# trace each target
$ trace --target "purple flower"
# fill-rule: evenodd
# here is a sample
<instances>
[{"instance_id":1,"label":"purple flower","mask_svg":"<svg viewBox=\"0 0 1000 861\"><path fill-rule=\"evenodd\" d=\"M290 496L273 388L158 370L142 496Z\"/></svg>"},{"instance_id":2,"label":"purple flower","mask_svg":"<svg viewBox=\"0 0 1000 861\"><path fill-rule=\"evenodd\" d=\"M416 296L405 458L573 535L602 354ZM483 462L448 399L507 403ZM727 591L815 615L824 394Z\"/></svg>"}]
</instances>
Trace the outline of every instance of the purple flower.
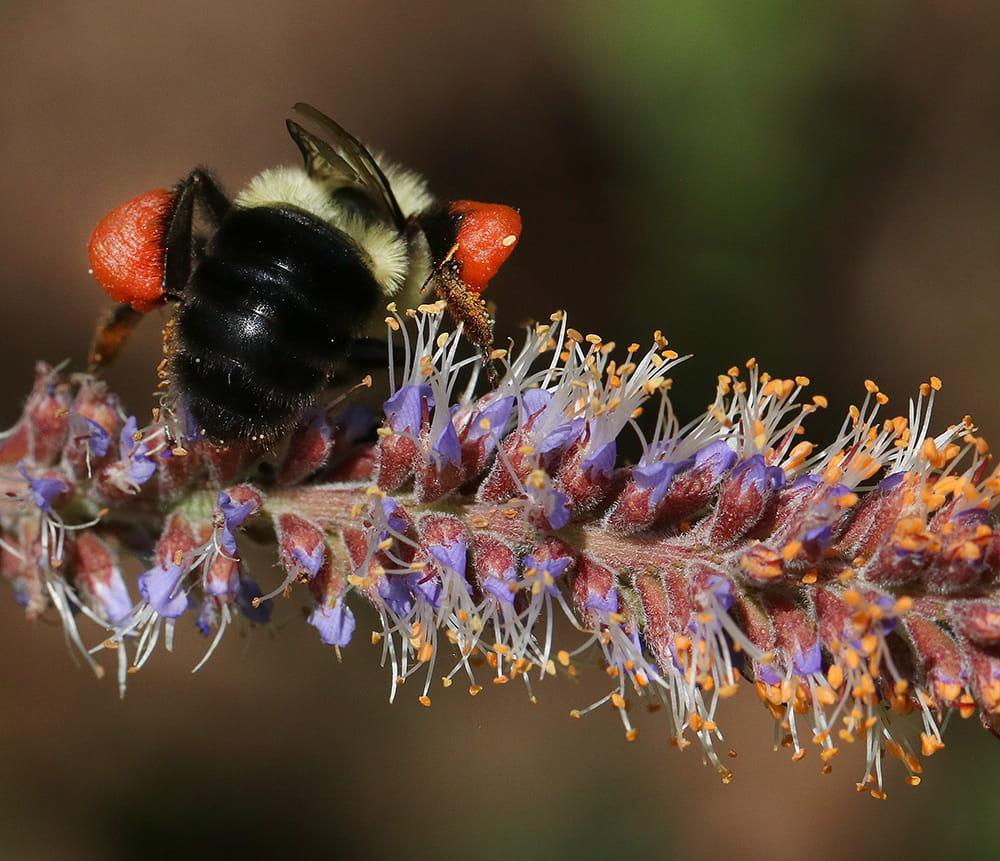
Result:
<instances>
[{"instance_id":1,"label":"purple flower","mask_svg":"<svg viewBox=\"0 0 1000 861\"><path fill-rule=\"evenodd\" d=\"M616 441L613 439L587 456L583 461L582 466L585 473L592 480L594 475L604 478L610 476L614 469L617 455Z\"/></svg>"},{"instance_id":2,"label":"purple flower","mask_svg":"<svg viewBox=\"0 0 1000 861\"><path fill-rule=\"evenodd\" d=\"M430 543L427 548L431 556L441 564L447 571L461 577L468 593L472 594L472 586L465 577L467 562L467 543L464 537L460 536L450 543ZM408 576L408 582L414 593L420 593L434 607L439 607L443 588L442 578L434 574L417 572Z\"/></svg>"},{"instance_id":3,"label":"purple flower","mask_svg":"<svg viewBox=\"0 0 1000 861\"><path fill-rule=\"evenodd\" d=\"M554 583L555 579L567 569L571 560L566 557L546 557L538 560L533 554L529 554L524 557L524 569L535 569L537 577L542 578L542 582L546 583L545 588L551 595L559 592L558 588ZM547 579L554 582L546 582Z\"/></svg>"},{"instance_id":4,"label":"purple flower","mask_svg":"<svg viewBox=\"0 0 1000 861\"><path fill-rule=\"evenodd\" d=\"M821 548L827 546L832 534L832 526L827 524L808 529L802 536L802 542L806 544L812 544Z\"/></svg>"},{"instance_id":5,"label":"purple flower","mask_svg":"<svg viewBox=\"0 0 1000 861\"><path fill-rule=\"evenodd\" d=\"M107 453L110 443L110 438L108 432L99 424L89 419L85 418L89 430L88 439L88 444L92 453L97 457L102 457Z\"/></svg>"},{"instance_id":6,"label":"purple flower","mask_svg":"<svg viewBox=\"0 0 1000 861\"><path fill-rule=\"evenodd\" d=\"M701 448L694 456L694 467L709 471L711 475L710 483L713 484L720 480L725 473L731 468L737 457L735 453L724 440L717 440Z\"/></svg>"},{"instance_id":7,"label":"purple flower","mask_svg":"<svg viewBox=\"0 0 1000 861\"><path fill-rule=\"evenodd\" d=\"M888 636L896 627L899 621L899 617L896 610L896 601L892 596L882 593L878 593L873 596L872 603L876 604L881 610L881 618L876 621L873 627L878 630L882 636Z\"/></svg>"},{"instance_id":8,"label":"purple flower","mask_svg":"<svg viewBox=\"0 0 1000 861\"><path fill-rule=\"evenodd\" d=\"M24 579L19 577L12 582L13 595L16 605L23 607L27 607L31 601L31 591Z\"/></svg>"},{"instance_id":9,"label":"purple flower","mask_svg":"<svg viewBox=\"0 0 1000 861\"><path fill-rule=\"evenodd\" d=\"M418 434L423 424L424 402L426 402L429 409L434 406L434 399L430 385L423 384L402 386L397 392L384 402L383 406L389 425L395 432L400 433Z\"/></svg>"},{"instance_id":10,"label":"purple flower","mask_svg":"<svg viewBox=\"0 0 1000 861\"><path fill-rule=\"evenodd\" d=\"M474 442L490 434L495 438L502 436L507 426L516 400L512 395L503 397L493 398L481 411L474 413L470 422L466 437L470 442ZM491 450L495 443L491 440L487 450Z\"/></svg>"},{"instance_id":11,"label":"purple flower","mask_svg":"<svg viewBox=\"0 0 1000 861\"><path fill-rule=\"evenodd\" d=\"M707 578L706 584L708 590L724 611L728 611L732 606L734 602L733 589L733 584L730 580L718 575L712 575Z\"/></svg>"},{"instance_id":12,"label":"purple flower","mask_svg":"<svg viewBox=\"0 0 1000 861\"><path fill-rule=\"evenodd\" d=\"M188 608L188 597L183 588L178 588L181 580L185 574L184 569L173 563L164 568L157 566L138 576L138 587L140 594L157 614L163 617L172 619L179 618Z\"/></svg>"},{"instance_id":13,"label":"purple flower","mask_svg":"<svg viewBox=\"0 0 1000 861\"><path fill-rule=\"evenodd\" d=\"M412 597L405 577L389 575L382 576L378 586L378 593L389 609L399 617L405 617L409 615L413 606Z\"/></svg>"},{"instance_id":14,"label":"purple flower","mask_svg":"<svg viewBox=\"0 0 1000 861\"><path fill-rule=\"evenodd\" d=\"M457 466L461 466L461 447L458 435L453 423L449 419L443 429L436 437L431 444L431 451L440 466L442 461Z\"/></svg>"},{"instance_id":15,"label":"purple flower","mask_svg":"<svg viewBox=\"0 0 1000 861\"><path fill-rule=\"evenodd\" d=\"M380 544L392 535L392 533L405 534L407 530L407 522L401 514L403 510L399 505L396 500L389 496L385 496L381 501L382 511L388 525L389 529L382 529L379 533L378 543Z\"/></svg>"},{"instance_id":16,"label":"purple flower","mask_svg":"<svg viewBox=\"0 0 1000 861\"><path fill-rule=\"evenodd\" d=\"M987 523L990 517L989 513L986 509L978 508L967 508L953 514L948 518L951 522L961 526L973 526Z\"/></svg>"},{"instance_id":17,"label":"purple flower","mask_svg":"<svg viewBox=\"0 0 1000 861\"><path fill-rule=\"evenodd\" d=\"M128 592L127 586L120 572L116 567L108 578L92 578L88 584L94 596L103 607L106 618L113 624L119 624L130 614L133 608L133 603Z\"/></svg>"},{"instance_id":18,"label":"purple flower","mask_svg":"<svg viewBox=\"0 0 1000 861\"><path fill-rule=\"evenodd\" d=\"M655 510L662 502L675 478L681 482L680 476L684 475L688 482L703 491L716 485L731 468L736 459L736 454L724 440L717 440L700 448L694 455L679 457L680 447L673 445L674 440L667 440L655 451L643 457L639 465L633 468L632 475L640 490L651 490L648 505L650 511Z\"/></svg>"},{"instance_id":19,"label":"purple flower","mask_svg":"<svg viewBox=\"0 0 1000 861\"><path fill-rule=\"evenodd\" d=\"M202 604L202 606L195 620L195 625L204 636L208 636L217 623L218 613L216 602L210 599L206 599Z\"/></svg>"},{"instance_id":20,"label":"purple flower","mask_svg":"<svg viewBox=\"0 0 1000 861\"><path fill-rule=\"evenodd\" d=\"M510 588L517 583L516 568L511 565L499 574L490 574L482 581L482 589L507 604L513 605L516 595L516 589Z\"/></svg>"},{"instance_id":21,"label":"purple flower","mask_svg":"<svg viewBox=\"0 0 1000 861\"><path fill-rule=\"evenodd\" d=\"M562 449L578 438L582 431L584 424L584 419L575 419L561 424L545 434L538 448L541 453L545 454Z\"/></svg>"},{"instance_id":22,"label":"purple flower","mask_svg":"<svg viewBox=\"0 0 1000 861\"><path fill-rule=\"evenodd\" d=\"M571 513L566 495L558 491L552 490L550 494L545 498L544 507L545 516L549 522L550 527L557 530L563 528L569 521Z\"/></svg>"},{"instance_id":23,"label":"purple flower","mask_svg":"<svg viewBox=\"0 0 1000 861\"><path fill-rule=\"evenodd\" d=\"M807 488L823 487L822 498L835 500L841 497L852 493L851 489L842 483L829 484L823 481L823 476L810 473L796 479L790 486L790 490L798 491Z\"/></svg>"},{"instance_id":24,"label":"purple flower","mask_svg":"<svg viewBox=\"0 0 1000 861\"><path fill-rule=\"evenodd\" d=\"M356 621L353 613L342 598L338 598L334 606L330 608L323 605L317 605L306 621L318 630L324 644L344 647L349 644L356 626Z\"/></svg>"},{"instance_id":25,"label":"purple flower","mask_svg":"<svg viewBox=\"0 0 1000 861\"><path fill-rule=\"evenodd\" d=\"M652 490L649 499L649 508L654 508L661 502L675 474L686 467L693 464L693 459L681 462L673 462L665 460L659 460L648 464L642 463L632 469L632 474L638 487L643 490Z\"/></svg>"},{"instance_id":26,"label":"purple flower","mask_svg":"<svg viewBox=\"0 0 1000 861\"><path fill-rule=\"evenodd\" d=\"M28 475L23 463L18 463L18 469L22 476L28 481L32 495L34 504L44 513L52 513L52 503L59 494L68 489L68 485L62 479L46 478L32 478Z\"/></svg>"},{"instance_id":27,"label":"purple flower","mask_svg":"<svg viewBox=\"0 0 1000 861\"><path fill-rule=\"evenodd\" d=\"M906 472L896 472L881 480L878 485L879 492L888 492L897 489L902 483L906 476Z\"/></svg>"},{"instance_id":28,"label":"purple flower","mask_svg":"<svg viewBox=\"0 0 1000 861\"><path fill-rule=\"evenodd\" d=\"M314 547L312 551L308 552L301 547L296 546L291 553L293 559L301 565L310 580L316 576L323 564L325 557L325 547L321 542Z\"/></svg>"},{"instance_id":29,"label":"purple flower","mask_svg":"<svg viewBox=\"0 0 1000 861\"><path fill-rule=\"evenodd\" d=\"M552 392L544 389L529 389L522 394L519 421L538 452L542 454L554 453L564 448L579 437L586 423L586 419L578 418L567 420L562 401L555 401Z\"/></svg>"},{"instance_id":30,"label":"purple flower","mask_svg":"<svg viewBox=\"0 0 1000 861\"><path fill-rule=\"evenodd\" d=\"M446 568L464 578L466 570L467 558L467 542L463 537L459 537L452 543L448 544L438 543L429 545L428 550L430 554Z\"/></svg>"},{"instance_id":31,"label":"purple flower","mask_svg":"<svg viewBox=\"0 0 1000 861\"><path fill-rule=\"evenodd\" d=\"M532 388L523 392L521 396L519 414L519 425L525 425L533 417L537 415L548 406L552 399L553 393L547 389L537 388Z\"/></svg>"},{"instance_id":32,"label":"purple flower","mask_svg":"<svg viewBox=\"0 0 1000 861\"><path fill-rule=\"evenodd\" d=\"M817 640L808 650L803 651L801 646L797 647L793 661L793 669L797 674L805 676L814 674L822 671L822 650Z\"/></svg>"},{"instance_id":33,"label":"purple flower","mask_svg":"<svg viewBox=\"0 0 1000 861\"><path fill-rule=\"evenodd\" d=\"M414 596L419 595L429 604L436 609L441 606L441 598L443 591L443 586L440 578L434 574L428 574L422 571L418 571L406 575L406 583Z\"/></svg>"},{"instance_id":34,"label":"purple flower","mask_svg":"<svg viewBox=\"0 0 1000 861\"><path fill-rule=\"evenodd\" d=\"M617 613L619 607L617 590L613 586L606 595L602 595L598 592L589 589L584 604L585 608L596 610L605 613Z\"/></svg>"},{"instance_id":35,"label":"purple flower","mask_svg":"<svg viewBox=\"0 0 1000 861\"><path fill-rule=\"evenodd\" d=\"M571 514L567 496L561 492L549 487L533 493L529 487L529 494L540 507L551 528L557 530L563 528L569 522Z\"/></svg>"},{"instance_id":36,"label":"purple flower","mask_svg":"<svg viewBox=\"0 0 1000 861\"><path fill-rule=\"evenodd\" d=\"M567 495L554 488L547 476L538 471L525 482L525 488L527 495L537 510L541 511L547 521L550 528L557 530L562 528L569 522L571 514Z\"/></svg>"},{"instance_id":37,"label":"purple flower","mask_svg":"<svg viewBox=\"0 0 1000 861\"><path fill-rule=\"evenodd\" d=\"M757 670L757 676L760 681L769 685L777 685L783 682L784 678L777 670L772 663L760 664Z\"/></svg>"},{"instance_id":38,"label":"purple flower","mask_svg":"<svg viewBox=\"0 0 1000 861\"><path fill-rule=\"evenodd\" d=\"M230 557L235 557L237 552L236 540L232 530L238 528L253 510L255 506L253 500L242 503L235 503L225 492L219 492L217 502L218 506L223 515L224 521L222 529L221 543L224 550Z\"/></svg>"},{"instance_id":39,"label":"purple flower","mask_svg":"<svg viewBox=\"0 0 1000 861\"><path fill-rule=\"evenodd\" d=\"M110 443L109 433L98 423L77 412L71 412L69 416L70 424L78 442L85 442L91 453L96 457L101 458L107 453Z\"/></svg>"},{"instance_id":40,"label":"purple flower","mask_svg":"<svg viewBox=\"0 0 1000 861\"><path fill-rule=\"evenodd\" d=\"M259 586L249 574L241 571L240 578L240 586L237 598L237 606L243 616L252 622L263 624L271 620L272 601L269 599L261 601L255 606L254 601L261 598L263 594Z\"/></svg>"},{"instance_id":41,"label":"purple flower","mask_svg":"<svg viewBox=\"0 0 1000 861\"><path fill-rule=\"evenodd\" d=\"M732 477L737 483L741 496L752 490L762 497L769 491L782 487L785 483L785 473L780 467L767 466L763 455L754 455L736 466L733 470Z\"/></svg>"},{"instance_id":42,"label":"purple flower","mask_svg":"<svg viewBox=\"0 0 1000 861\"><path fill-rule=\"evenodd\" d=\"M148 457L148 448L144 443L134 440L138 430L137 418L131 415L126 421L120 435L120 441L119 450L121 459L129 464L128 479L135 484L142 485L152 476L156 468L155 462Z\"/></svg>"},{"instance_id":43,"label":"purple flower","mask_svg":"<svg viewBox=\"0 0 1000 861\"><path fill-rule=\"evenodd\" d=\"M382 501L382 508L385 516L391 529L401 533L406 531L406 521L399 513L402 509L393 497L386 496ZM384 540L385 536L381 536L379 541Z\"/></svg>"}]
</instances>

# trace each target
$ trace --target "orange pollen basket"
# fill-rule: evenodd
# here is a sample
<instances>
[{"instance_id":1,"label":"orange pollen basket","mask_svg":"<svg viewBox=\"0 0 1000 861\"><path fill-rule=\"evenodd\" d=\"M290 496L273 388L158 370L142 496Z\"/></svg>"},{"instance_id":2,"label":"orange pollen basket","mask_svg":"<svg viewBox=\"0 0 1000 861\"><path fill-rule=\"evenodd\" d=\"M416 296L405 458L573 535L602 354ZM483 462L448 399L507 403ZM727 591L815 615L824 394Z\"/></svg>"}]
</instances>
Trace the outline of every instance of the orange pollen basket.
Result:
<instances>
[{"instance_id":1,"label":"orange pollen basket","mask_svg":"<svg viewBox=\"0 0 1000 861\"><path fill-rule=\"evenodd\" d=\"M160 189L145 193L122 204L104 216L93 231L88 247L90 265L97 282L117 302L130 304L136 311L147 312L163 303L163 253L161 241L174 199L173 192Z\"/></svg>"},{"instance_id":2,"label":"orange pollen basket","mask_svg":"<svg viewBox=\"0 0 1000 861\"><path fill-rule=\"evenodd\" d=\"M519 213L511 207L498 204L489 204L472 201L455 201L450 206L451 213L462 217L457 236L457 247L452 258L461 265L461 276L469 290L477 294L481 292L510 254L516 245L521 232L521 219Z\"/></svg>"}]
</instances>

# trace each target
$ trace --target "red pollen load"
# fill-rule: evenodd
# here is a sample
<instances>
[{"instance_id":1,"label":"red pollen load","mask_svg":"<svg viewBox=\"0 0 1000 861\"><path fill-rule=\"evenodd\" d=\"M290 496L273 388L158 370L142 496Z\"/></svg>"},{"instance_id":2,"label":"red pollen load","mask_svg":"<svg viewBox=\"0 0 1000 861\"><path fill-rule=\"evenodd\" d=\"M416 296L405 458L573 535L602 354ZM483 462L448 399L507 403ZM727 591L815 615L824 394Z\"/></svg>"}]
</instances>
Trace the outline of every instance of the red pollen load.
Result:
<instances>
[{"instance_id":1,"label":"red pollen load","mask_svg":"<svg viewBox=\"0 0 1000 861\"><path fill-rule=\"evenodd\" d=\"M88 247L90 265L97 282L117 302L130 304L137 312L148 312L163 302L163 250L161 242L174 201L173 192L161 189L142 194L122 204L104 216L93 231Z\"/></svg>"},{"instance_id":2,"label":"red pollen load","mask_svg":"<svg viewBox=\"0 0 1000 861\"><path fill-rule=\"evenodd\" d=\"M461 278L471 292L480 293L510 254L517 242L521 231L521 218L517 211L505 205L483 203L472 201L455 201L450 204L449 210L452 215L461 217L456 238L457 247L452 258L461 265Z\"/></svg>"}]
</instances>

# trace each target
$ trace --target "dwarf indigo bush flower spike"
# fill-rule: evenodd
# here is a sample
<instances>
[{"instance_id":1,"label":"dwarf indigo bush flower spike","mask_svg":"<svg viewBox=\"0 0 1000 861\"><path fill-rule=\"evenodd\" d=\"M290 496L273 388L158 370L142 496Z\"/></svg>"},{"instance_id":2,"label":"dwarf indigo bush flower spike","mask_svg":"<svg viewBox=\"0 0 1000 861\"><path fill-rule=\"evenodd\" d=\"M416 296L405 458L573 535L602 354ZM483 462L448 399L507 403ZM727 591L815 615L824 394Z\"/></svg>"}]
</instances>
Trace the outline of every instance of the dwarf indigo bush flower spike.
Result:
<instances>
[{"instance_id":1,"label":"dwarf indigo bush flower spike","mask_svg":"<svg viewBox=\"0 0 1000 861\"><path fill-rule=\"evenodd\" d=\"M720 376L714 400L703 415L683 425L671 408L669 372L680 359L658 331L646 351L573 331L563 313L529 329L519 351L493 351L500 378L493 391L481 391L481 359L444 327L443 303L401 313L389 305L389 390L376 436L365 408L349 402L341 413L313 410L261 466L250 449L177 436L157 421L142 429L100 380L40 366L21 419L0 440L0 475L7 501L0 508L0 570L31 619L54 609L72 645L100 675L99 652L116 651L119 687L190 623L209 638L206 660L230 624L268 624L274 597L301 594L322 643L345 649L366 624L391 670L390 701L413 675L424 706L437 676L447 688L463 675L473 696L491 683L523 682L532 699L536 682L600 660L611 683L607 695L571 716L611 708L634 740L629 704L644 696L663 703L673 743L683 749L694 741L727 782L731 776L719 755L724 699L751 685L776 722L778 740L800 761L814 748L826 773L845 744L861 741L866 763L858 788L882 799L885 756L900 762L910 784L920 783L920 760L944 746L940 727L949 715L979 716L991 733L1000 730L1000 548L991 516L1000 494L1000 475L968 418L933 436L930 421L938 380L925 383L904 417L883 417L888 400L872 381L832 442L822 448L806 441L803 421L827 402L802 395L809 380L772 378L751 361ZM249 541L275 544L283 573L264 595L242 555ZM631 466L617 460L623 435L637 434L642 456ZM145 569L131 585L122 574L121 553L137 554Z\"/></svg>"}]
</instances>

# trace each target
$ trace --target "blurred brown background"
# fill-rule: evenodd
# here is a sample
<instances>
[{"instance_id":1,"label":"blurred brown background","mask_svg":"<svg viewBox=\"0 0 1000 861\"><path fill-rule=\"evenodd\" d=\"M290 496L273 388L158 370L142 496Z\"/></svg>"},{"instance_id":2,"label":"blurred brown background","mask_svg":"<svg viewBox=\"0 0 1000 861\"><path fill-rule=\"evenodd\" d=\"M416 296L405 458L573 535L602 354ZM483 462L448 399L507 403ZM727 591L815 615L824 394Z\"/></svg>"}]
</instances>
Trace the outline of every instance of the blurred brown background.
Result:
<instances>
[{"instance_id":1,"label":"blurred brown background","mask_svg":"<svg viewBox=\"0 0 1000 861\"><path fill-rule=\"evenodd\" d=\"M281 124L295 100L310 101L357 134L425 173L440 196L504 201L522 208L524 240L493 286L502 331L565 306L576 326L628 344L661 326L677 349L697 356L675 374L678 411L688 418L711 400L715 374L753 354L775 374L808 374L831 402L831 415L810 425L820 443L873 376L899 408L930 373L944 378L937 426L971 412L989 438L1000 439L1000 409L993 395L1000 267L1000 8L991 3L849 2L828 5L772 0L717 5L653 0L631 3L270 2L0 4L0 244L4 373L0 418L13 422L36 359L83 361L94 317L107 303L87 275L86 240L103 212L141 191L171 184L199 162L213 167L232 191L261 169L297 156ZM68 658L56 624L27 625L11 599L2 626L7 668L0 678L0 828L4 858L202 857L224 850L258 858L308 851L352 857L596 858L600 857L757 858L959 854L979 847L1000 810L991 776L998 743L970 724L951 727L946 751L927 761L924 785L912 790L889 763L887 804L853 793L864 751L847 749L828 778L813 753L798 765L771 749L771 724L748 689L721 712L728 744L740 752L730 787L700 765L697 752L668 749L660 716L639 717L640 741L627 745L614 716L603 711L577 723L565 715L603 693L600 679L542 684L537 708L514 685L470 698L434 687L430 711L415 704L420 685L410 683L392 708L364 618L342 665L299 620L294 601L279 605L280 634L230 635L204 670L189 674L206 643L184 624L177 655L159 654L119 703L110 677L99 684ZM159 328L149 323L112 373L136 412L147 406Z\"/></svg>"}]
</instances>

